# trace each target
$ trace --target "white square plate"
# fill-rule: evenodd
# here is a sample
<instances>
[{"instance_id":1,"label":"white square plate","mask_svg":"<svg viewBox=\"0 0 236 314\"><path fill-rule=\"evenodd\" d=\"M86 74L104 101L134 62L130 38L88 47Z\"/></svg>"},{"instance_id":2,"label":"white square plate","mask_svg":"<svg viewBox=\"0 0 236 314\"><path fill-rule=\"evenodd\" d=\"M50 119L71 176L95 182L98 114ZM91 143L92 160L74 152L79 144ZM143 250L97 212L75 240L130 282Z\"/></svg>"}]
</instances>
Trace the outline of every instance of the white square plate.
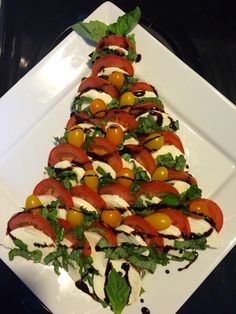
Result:
<instances>
[{"instance_id":1,"label":"white square plate","mask_svg":"<svg viewBox=\"0 0 236 314\"><path fill-rule=\"evenodd\" d=\"M166 267L159 266L155 274L147 277L144 282L145 292L142 296L144 303L137 302L126 309L124 313L140 313L142 305L148 307L152 313L166 314L176 312L236 243L235 227L236 223L235 201L236 175L235 171L236 155L236 141L232 139L236 132L236 107L203 79L186 65L141 27L137 26L135 30L138 51L143 56L135 71L135 76L156 86L168 112L180 120L180 129L179 134L184 144L191 173L196 177L203 192L203 196L212 198L222 207L224 214L224 226L220 234L221 246L216 250L209 249L201 253L196 262L188 269L178 273L179 264L174 262ZM37 182L42 179L49 151L53 144L53 138L63 134L65 124L69 116L70 106L82 77L90 75L90 70L87 63L89 54L95 47L73 32L50 53L9 91L0 99L0 132L3 136L0 147L0 205L1 209L0 238L4 237L7 221L19 208L19 204L24 204L25 197L30 194ZM110 313L110 309L104 309L88 296L79 291L64 272L57 278L52 268L36 264L17 258L12 262L8 261L7 251L0 247L0 256L53 313L87 313ZM87 20L101 20L108 24L115 21L123 12L112 3L106 2L97 9L89 16ZM164 273L166 269L170 270L169 274ZM159 300L166 300L167 295L169 301L164 302Z\"/></svg>"}]
</instances>

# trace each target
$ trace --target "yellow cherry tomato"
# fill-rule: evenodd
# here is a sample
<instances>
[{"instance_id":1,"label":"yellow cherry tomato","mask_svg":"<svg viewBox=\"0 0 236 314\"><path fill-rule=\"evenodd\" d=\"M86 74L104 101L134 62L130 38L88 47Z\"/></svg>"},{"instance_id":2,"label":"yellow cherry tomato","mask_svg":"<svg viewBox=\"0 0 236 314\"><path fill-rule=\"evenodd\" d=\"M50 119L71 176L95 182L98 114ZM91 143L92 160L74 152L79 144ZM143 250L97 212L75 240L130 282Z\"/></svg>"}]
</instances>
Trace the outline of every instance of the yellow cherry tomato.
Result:
<instances>
[{"instance_id":1,"label":"yellow cherry tomato","mask_svg":"<svg viewBox=\"0 0 236 314\"><path fill-rule=\"evenodd\" d=\"M99 98L96 98L92 100L90 104L90 112L91 112L93 116L100 118L104 117L106 114L106 104L103 100Z\"/></svg>"},{"instance_id":2,"label":"yellow cherry tomato","mask_svg":"<svg viewBox=\"0 0 236 314\"><path fill-rule=\"evenodd\" d=\"M157 181L164 181L168 179L168 170L167 168L163 166L158 166L160 167L157 167L152 175L152 180Z\"/></svg>"},{"instance_id":3,"label":"yellow cherry tomato","mask_svg":"<svg viewBox=\"0 0 236 314\"><path fill-rule=\"evenodd\" d=\"M80 210L80 209L76 207L68 210L67 209L67 214L66 218L69 223L74 226L80 226L82 224L83 220L83 214Z\"/></svg>"},{"instance_id":4,"label":"yellow cherry tomato","mask_svg":"<svg viewBox=\"0 0 236 314\"><path fill-rule=\"evenodd\" d=\"M123 135L123 130L121 128L118 124L111 124L107 129L106 133L106 137L109 142L115 145L118 145L122 143L124 134Z\"/></svg>"},{"instance_id":5,"label":"yellow cherry tomato","mask_svg":"<svg viewBox=\"0 0 236 314\"><path fill-rule=\"evenodd\" d=\"M42 205L38 197L34 195L29 195L26 199L25 204L25 208L28 209L35 209L41 207Z\"/></svg>"},{"instance_id":6,"label":"yellow cherry tomato","mask_svg":"<svg viewBox=\"0 0 236 314\"><path fill-rule=\"evenodd\" d=\"M135 101L135 97L133 93L131 92L126 92L122 94L120 98L120 106L123 107L130 107L134 105Z\"/></svg>"},{"instance_id":7,"label":"yellow cherry tomato","mask_svg":"<svg viewBox=\"0 0 236 314\"><path fill-rule=\"evenodd\" d=\"M134 172L130 169L126 167L125 167L121 169L120 169L117 174L117 181L123 185L130 187L133 182L134 178Z\"/></svg>"},{"instance_id":8,"label":"yellow cherry tomato","mask_svg":"<svg viewBox=\"0 0 236 314\"><path fill-rule=\"evenodd\" d=\"M98 186L99 182L99 178L97 174L94 170L88 170L84 172L83 180L84 184L85 184L90 188L96 191L97 191Z\"/></svg>"},{"instance_id":9,"label":"yellow cherry tomato","mask_svg":"<svg viewBox=\"0 0 236 314\"><path fill-rule=\"evenodd\" d=\"M84 132L82 128L78 125L74 125L68 132L68 143L72 144L78 147L81 147L83 143L84 139Z\"/></svg>"},{"instance_id":10,"label":"yellow cherry tomato","mask_svg":"<svg viewBox=\"0 0 236 314\"><path fill-rule=\"evenodd\" d=\"M123 86L124 82L124 74L120 72L116 71L115 71L111 73L108 78L108 81L113 85L119 89Z\"/></svg>"},{"instance_id":11,"label":"yellow cherry tomato","mask_svg":"<svg viewBox=\"0 0 236 314\"><path fill-rule=\"evenodd\" d=\"M211 217L209 215L209 211L206 205L203 203L196 201L195 201L189 205L190 216L196 219L204 219L204 215L205 216Z\"/></svg>"},{"instance_id":12,"label":"yellow cherry tomato","mask_svg":"<svg viewBox=\"0 0 236 314\"><path fill-rule=\"evenodd\" d=\"M166 229L170 226L172 222L171 218L167 215L163 213L159 213L157 212L145 217L144 219L147 221L154 227L159 231Z\"/></svg>"},{"instance_id":13,"label":"yellow cherry tomato","mask_svg":"<svg viewBox=\"0 0 236 314\"><path fill-rule=\"evenodd\" d=\"M154 133L149 134L145 139L143 144L147 149L151 151L152 150L157 150L161 148L164 144L164 138L161 134L157 132L152 132Z\"/></svg>"},{"instance_id":14,"label":"yellow cherry tomato","mask_svg":"<svg viewBox=\"0 0 236 314\"><path fill-rule=\"evenodd\" d=\"M115 209L107 209L103 210L101 216L101 220L107 225L113 228L114 228L118 227L121 223L122 219L122 215L121 214L118 210L114 208Z\"/></svg>"}]
</instances>

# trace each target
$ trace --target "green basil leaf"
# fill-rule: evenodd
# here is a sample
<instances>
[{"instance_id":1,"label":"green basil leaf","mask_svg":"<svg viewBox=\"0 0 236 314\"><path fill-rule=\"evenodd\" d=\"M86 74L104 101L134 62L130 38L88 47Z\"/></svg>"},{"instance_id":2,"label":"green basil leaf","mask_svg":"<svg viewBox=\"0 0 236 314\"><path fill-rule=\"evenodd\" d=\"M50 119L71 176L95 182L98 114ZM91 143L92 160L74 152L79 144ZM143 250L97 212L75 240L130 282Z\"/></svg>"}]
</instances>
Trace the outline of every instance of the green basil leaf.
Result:
<instances>
[{"instance_id":1,"label":"green basil leaf","mask_svg":"<svg viewBox=\"0 0 236 314\"><path fill-rule=\"evenodd\" d=\"M202 190L195 184L194 184L190 186L188 190L182 193L181 192L180 199L183 201L187 201L196 199L201 198L202 194Z\"/></svg>"},{"instance_id":2,"label":"green basil leaf","mask_svg":"<svg viewBox=\"0 0 236 314\"><path fill-rule=\"evenodd\" d=\"M136 7L135 9L119 17L116 23L113 23L108 26L109 31L117 35L124 36L131 32L133 28L137 25L141 17L141 12L139 7Z\"/></svg>"},{"instance_id":3,"label":"green basil leaf","mask_svg":"<svg viewBox=\"0 0 236 314\"><path fill-rule=\"evenodd\" d=\"M160 203L161 205L172 206L170 207L175 207L179 205L180 205L180 200L178 196L174 194L170 193L165 193L162 195L160 196L164 196L164 197Z\"/></svg>"},{"instance_id":4,"label":"green basil leaf","mask_svg":"<svg viewBox=\"0 0 236 314\"><path fill-rule=\"evenodd\" d=\"M206 237L202 236L200 237L195 239L185 240L181 241L177 240L174 241L174 246L175 248L180 250L185 249L192 249L197 250L195 249L205 250L206 248L207 242Z\"/></svg>"},{"instance_id":5,"label":"green basil leaf","mask_svg":"<svg viewBox=\"0 0 236 314\"><path fill-rule=\"evenodd\" d=\"M115 314L121 314L124 308L128 302L128 299L130 291L130 287L124 277L122 277L121 273L116 271L114 268L109 272L109 274L107 278L107 283L105 287L105 290L109 300L110 306L111 304L112 309Z\"/></svg>"},{"instance_id":6,"label":"green basil leaf","mask_svg":"<svg viewBox=\"0 0 236 314\"><path fill-rule=\"evenodd\" d=\"M98 42L101 38L106 36L108 30L108 26L104 23L96 20L97 21L91 21L87 23L85 22L78 22L74 24L71 26L74 31L83 36L93 41L94 42Z\"/></svg>"}]
</instances>

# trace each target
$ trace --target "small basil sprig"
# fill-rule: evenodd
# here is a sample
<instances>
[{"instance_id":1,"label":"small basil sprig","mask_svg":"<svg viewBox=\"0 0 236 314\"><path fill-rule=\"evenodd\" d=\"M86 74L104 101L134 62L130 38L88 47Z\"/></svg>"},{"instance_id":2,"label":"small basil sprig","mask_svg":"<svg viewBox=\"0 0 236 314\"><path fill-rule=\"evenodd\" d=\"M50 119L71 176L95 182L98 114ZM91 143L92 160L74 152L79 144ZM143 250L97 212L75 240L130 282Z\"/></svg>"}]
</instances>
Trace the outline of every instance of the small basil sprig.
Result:
<instances>
[{"instance_id":1,"label":"small basil sprig","mask_svg":"<svg viewBox=\"0 0 236 314\"><path fill-rule=\"evenodd\" d=\"M141 16L141 12L139 7L136 7L135 9L117 18L117 22L108 25L102 22L97 20L88 22L89 23L83 22L78 22L72 25L73 30L79 34L91 40L92 41L97 43L100 39L104 37L110 33L121 36L125 36L136 26L139 21Z\"/></svg>"}]
</instances>

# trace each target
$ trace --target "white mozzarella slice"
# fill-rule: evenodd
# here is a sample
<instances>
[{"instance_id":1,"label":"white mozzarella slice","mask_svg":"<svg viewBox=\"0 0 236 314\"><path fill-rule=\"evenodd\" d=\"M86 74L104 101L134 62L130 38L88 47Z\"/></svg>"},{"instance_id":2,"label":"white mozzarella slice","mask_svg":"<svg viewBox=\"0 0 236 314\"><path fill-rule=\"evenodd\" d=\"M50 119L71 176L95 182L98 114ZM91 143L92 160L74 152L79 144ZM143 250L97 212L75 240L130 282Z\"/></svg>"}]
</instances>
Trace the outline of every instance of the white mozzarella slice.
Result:
<instances>
[{"instance_id":1,"label":"white mozzarella slice","mask_svg":"<svg viewBox=\"0 0 236 314\"><path fill-rule=\"evenodd\" d=\"M110 103L112 101L112 97L108 94L104 92L96 90L97 89L89 89L89 90L79 95L82 96L89 97L93 99L98 98L102 99L106 104ZM86 105L89 106L89 103Z\"/></svg>"},{"instance_id":2,"label":"white mozzarella slice","mask_svg":"<svg viewBox=\"0 0 236 314\"><path fill-rule=\"evenodd\" d=\"M125 145L131 144L138 145L139 143L140 142L136 139L132 137L131 138L125 139L126 140L122 143Z\"/></svg>"},{"instance_id":3,"label":"white mozzarella slice","mask_svg":"<svg viewBox=\"0 0 236 314\"><path fill-rule=\"evenodd\" d=\"M168 181L167 183L172 185L173 187L177 189L180 194L187 191L190 187L190 184L186 182L179 180L170 180L172 181Z\"/></svg>"},{"instance_id":4,"label":"white mozzarella slice","mask_svg":"<svg viewBox=\"0 0 236 314\"><path fill-rule=\"evenodd\" d=\"M97 275L95 274L93 278L93 285L94 291L98 298L104 301L106 297L104 289L106 278L106 276Z\"/></svg>"},{"instance_id":5,"label":"white mozzarella slice","mask_svg":"<svg viewBox=\"0 0 236 314\"><path fill-rule=\"evenodd\" d=\"M181 231L176 227L172 225L169 226L169 227L163 230L159 231L160 236L161 235L172 236L178 238L182 239L181 238ZM164 241L164 246L174 247L174 241L176 240L172 239L165 238L163 239Z\"/></svg>"},{"instance_id":6,"label":"white mozzarella slice","mask_svg":"<svg viewBox=\"0 0 236 314\"><path fill-rule=\"evenodd\" d=\"M164 144L166 145L164 145L158 150L154 152L152 152L152 155L156 160L157 156L164 155L170 152L174 159L175 158L178 156L183 155L184 157L184 155L178 148L173 145Z\"/></svg>"},{"instance_id":7,"label":"white mozzarella slice","mask_svg":"<svg viewBox=\"0 0 236 314\"><path fill-rule=\"evenodd\" d=\"M60 243L60 244L65 246L69 248L72 246L71 240L70 242L68 239L64 238L63 239Z\"/></svg>"},{"instance_id":8,"label":"white mozzarella slice","mask_svg":"<svg viewBox=\"0 0 236 314\"><path fill-rule=\"evenodd\" d=\"M126 234L130 234L136 229L134 229L131 227L127 225L121 224L120 226L116 227L116 229L114 230L121 232L128 233Z\"/></svg>"},{"instance_id":9,"label":"white mozzarella slice","mask_svg":"<svg viewBox=\"0 0 236 314\"><path fill-rule=\"evenodd\" d=\"M96 208L90 203L83 199L78 197L72 197L73 201L75 207L83 207L88 211L92 211L97 212Z\"/></svg>"},{"instance_id":10,"label":"white mozzarella slice","mask_svg":"<svg viewBox=\"0 0 236 314\"><path fill-rule=\"evenodd\" d=\"M159 231L159 234L164 235L177 237L181 237L181 231L176 226L172 225L169 226L169 227L163 230Z\"/></svg>"},{"instance_id":11,"label":"white mozzarella slice","mask_svg":"<svg viewBox=\"0 0 236 314\"><path fill-rule=\"evenodd\" d=\"M114 50L124 53L126 55L128 55L128 51L125 49L121 47L115 45L111 45L106 48L108 48L112 50Z\"/></svg>"},{"instance_id":12,"label":"white mozzarella slice","mask_svg":"<svg viewBox=\"0 0 236 314\"><path fill-rule=\"evenodd\" d=\"M128 304L132 304L134 302L139 299L142 283L141 277L140 275L134 267L126 261L121 259L122 260L112 260L111 262L113 267L116 271L121 273L124 277L126 273L126 272L122 267L123 264L127 264L129 265L128 276L128 281L131 288L130 294L129 297Z\"/></svg>"},{"instance_id":13,"label":"white mozzarella slice","mask_svg":"<svg viewBox=\"0 0 236 314\"><path fill-rule=\"evenodd\" d=\"M161 200L159 197L155 196L151 198L149 198L145 195L141 195L140 198L142 199L143 203L144 206L147 207L151 204L157 204L162 201Z\"/></svg>"},{"instance_id":14,"label":"white mozzarella slice","mask_svg":"<svg viewBox=\"0 0 236 314\"><path fill-rule=\"evenodd\" d=\"M106 130L107 130L109 126L115 124L119 126L121 126L119 127L123 130L121 131L126 131L126 128L120 124L116 122L117 123L115 123L111 121L110 121L106 123Z\"/></svg>"},{"instance_id":15,"label":"white mozzarella slice","mask_svg":"<svg viewBox=\"0 0 236 314\"><path fill-rule=\"evenodd\" d=\"M97 171L97 168L100 167L107 173L111 173L110 174L112 178L116 178L116 173L112 167L106 163L105 162L97 161L96 160L92 162L93 168ZM102 175L97 172L98 176L101 177L101 176Z\"/></svg>"},{"instance_id":16,"label":"white mozzarella slice","mask_svg":"<svg viewBox=\"0 0 236 314\"><path fill-rule=\"evenodd\" d=\"M19 239L25 243L26 244L29 251L38 250L42 251L42 257L41 261L43 261L43 258L48 254L54 250L55 250L56 245L52 239L43 232L37 229L32 226L25 226L27 227L22 227L12 230L10 233L14 238ZM7 235L4 240L3 244L6 248L10 248L10 249L15 247L15 245L10 235Z\"/></svg>"},{"instance_id":17,"label":"white mozzarella slice","mask_svg":"<svg viewBox=\"0 0 236 314\"><path fill-rule=\"evenodd\" d=\"M72 166L71 162L67 160L62 160L64 161L61 161L55 164L54 167L54 168L61 169L66 169L72 167Z\"/></svg>"},{"instance_id":18,"label":"white mozzarella slice","mask_svg":"<svg viewBox=\"0 0 236 314\"><path fill-rule=\"evenodd\" d=\"M62 219L66 220L67 212L67 210L62 208L58 208L57 218L60 219Z\"/></svg>"},{"instance_id":19,"label":"white mozzarella slice","mask_svg":"<svg viewBox=\"0 0 236 314\"><path fill-rule=\"evenodd\" d=\"M76 175L77 177L77 182L78 180L77 184L81 183L81 181L85 173L85 170L81 167L75 167L74 166L73 171Z\"/></svg>"},{"instance_id":20,"label":"white mozzarella slice","mask_svg":"<svg viewBox=\"0 0 236 314\"><path fill-rule=\"evenodd\" d=\"M94 232L85 232L85 236L89 243L91 248L91 256L93 260L93 267L98 271L101 276L104 276L105 274L108 260L109 259L105 258L105 253L101 251L97 252L95 248L96 246L96 245L102 237L98 234Z\"/></svg>"},{"instance_id":21,"label":"white mozzarella slice","mask_svg":"<svg viewBox=\"0 0 236 314\"><path fill-rule=\"evenodd\" d=\"M128 235L122 232L117 234L117 242L119 246L123 244L121 243L128 243L133 244L137 246L147 246L147 245L143 239L138 235Z\"/></svg>"},{"instance_id":22,"label":"white mozzarella slice","mask_svg":"<svg viewBox=\"0 0 236 314\"><path fill-rule=\"evenodd\" d=\"M125 160L122 157L122 161L123 167L126 167L132 170L133 170L134 165L135 163L136 167L140 167L141 168L146 172L147 176L151 179L151 175L150 174L147 170L147 169L142 166L139 162L132 158L130 158L129 162Z\"/></svg>"},{"instance_id":23,"label":"white mozzarella slice","mask_svg":"<svg viewBox=\"0 0 236 314\"><path fill-rule=\"evenodd\" d=\"M49 195L39 195L37 196L43 206L45 207L51 204L51 202L58 200L53 196Z\"/></svg>"},{"instance_id":24,"label":"white mozzarella slice","mask_svg":"<svg viewBox=\"0 0 236 314\"><path fill-rule=\"evenodd\" d=\"M136 96L136 98L151 97L158 97L154 92L150 91L145 91L145 93L141 96Z\"/></svg>"},{"instance_id":25,"label":"white mozzarella slice","mask_svg":"<svg viewBox=\"0 0 236 314\"><path fill-rule=\"evenodd\" d=\"M90 129L94 127L94 125L93 124L85 123L81 123L77 125L83 129Z\"/></svg>"},{"instance_id":26,"label":"white mozzarella slice","mask_svg":"<svg viewBox=\"0 0 236 314\"><path fill-rule=\"evenodd\" d=\"M121 243L128 243L133 244L137 246L147 246L146 242L144 241L140 235L135 235L131 233L136 230L128 226L124 225L120 225L114 230L118 231L117 238L117 242L119 246L123 244ZM146 256L149 255L148 249L147 251L146 251L141 254Z\"/></svg>"},{"instance_id":27,"label":"white mozzarella slice","mask_svg":"<svg viewBox=\"0 0 236 314\"><path fill-rule=\"evenodd\" d=\"M203 219L196 219L189 217L188 218L190 225L191 232L195 234L203 234L210 230L212 227L208 222ZM219 246L219 236L216 230L214 228L212 232L207 238L206 236L207 241L207 245L208 245L212 248L218 248Z\"/></svg>"},{"instance_id":28,"label":"white mozzarella slice","mask_svg":"<svg viewBox=\"0 0 236 314\"><path fill-rule=\"evenodd\" d=\"M106 203L107 205L107 207L121 208L125 208L129 207L129 205L124 199L117 195L103 194L101 195L100 195Z\"/></svg>"},{"instance_id":29,"label":"white mozzarella slice","mask_svg":"<svg viewBox=\"0 0 236 314\"><path fill-rule=\"evenodd\" d=\"M104 68L100 71L99 72L97 75L98 76L106 75L108 76L113 72L117 71L124 74L129 75L129 73L120 68L116 67L106 67Z\"/></svg>"}]
</instances>

